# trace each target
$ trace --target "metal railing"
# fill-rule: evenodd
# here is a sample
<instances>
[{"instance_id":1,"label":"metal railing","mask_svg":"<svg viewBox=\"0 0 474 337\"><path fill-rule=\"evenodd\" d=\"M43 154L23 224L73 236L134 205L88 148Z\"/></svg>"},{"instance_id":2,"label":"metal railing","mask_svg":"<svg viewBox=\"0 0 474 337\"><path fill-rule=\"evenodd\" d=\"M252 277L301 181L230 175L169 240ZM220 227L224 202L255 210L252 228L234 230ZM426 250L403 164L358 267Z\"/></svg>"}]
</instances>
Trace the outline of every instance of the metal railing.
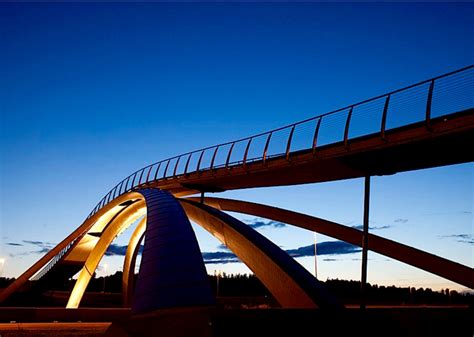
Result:
<instances>
[{"instance_id":1,"label":"metal railing","mask_svg":"<svg viewBox=\"0 0 474 337\"><path fill-rule=\"evenodd\" d=\"M91 217L110 201L123 194L158 180L172 179L193 173L225 167L245 166L251 162L260 161L264 163L270 158L283 156L290 161L292 152L311 149L315 154L320 146L341 142L348 146L351 139L377 133L384 139L387 130L422 121L429 127L431 119L472 108L474 104L474 64L461 69L439 76L381 95L329 112L282 127L255 135L189 152L162 160L135 171L117 184L105 195L88 216Z\"/></svg>"}]
</instances>

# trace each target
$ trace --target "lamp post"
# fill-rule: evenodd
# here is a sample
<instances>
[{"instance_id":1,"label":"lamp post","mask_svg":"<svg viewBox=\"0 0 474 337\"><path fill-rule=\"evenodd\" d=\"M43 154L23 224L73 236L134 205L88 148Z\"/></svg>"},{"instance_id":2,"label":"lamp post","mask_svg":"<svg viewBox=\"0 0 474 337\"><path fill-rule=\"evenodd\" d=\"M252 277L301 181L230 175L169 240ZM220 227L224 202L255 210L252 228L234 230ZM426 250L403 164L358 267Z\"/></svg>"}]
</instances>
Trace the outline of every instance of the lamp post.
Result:
<instances>
[{"instance_id":1,"label":"lamp post","mask_svg":"<svg viewBox=\"0 0 474 337\"><path fill-rule=\"evenodd\" d=\"M0 258L0 277L2 277L3 268L5 263L5 258Z\"/></svg>"},{"instance_id":2,"label":"lamp post","mask_svg":"<svg viewBox=\"0 0 474 337\"><path fill-rule=\"evenodd\" d=\"M314 273L316 280L317 278L317 243L316 232L314 232Z\"/></svg>"},{"instance_id":3,"label":"lamp post","mask_svg":"<svg viewBox=\"0 0 474 337\"><path fill-rule=\"evenodd\" d=\"M104 264L103 267L104 271L103 282L103 286L102 293L106 292L105 291L106 275L108 265L106 264Z\"/></svg>"},{"instance_id":4,"label":"lamp post","mask_svg":"<svg viewBox=\"0 0 474 337\"><path fill-rule=\"evenodd\" d=\"M219 295L219 279L221 275L221 271L220 270L216 270L214 271L216 278L216 299Z\"/></svg>"}]
</instances>

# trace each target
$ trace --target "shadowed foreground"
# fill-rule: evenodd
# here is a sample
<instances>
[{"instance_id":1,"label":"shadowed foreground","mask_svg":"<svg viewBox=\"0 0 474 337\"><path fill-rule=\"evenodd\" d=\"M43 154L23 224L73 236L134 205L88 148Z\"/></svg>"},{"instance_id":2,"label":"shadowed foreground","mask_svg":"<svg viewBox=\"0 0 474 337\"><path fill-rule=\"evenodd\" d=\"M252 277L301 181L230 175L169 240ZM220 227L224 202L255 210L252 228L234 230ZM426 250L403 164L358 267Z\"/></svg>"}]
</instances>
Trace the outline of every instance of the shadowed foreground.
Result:
<instances>
[{"instance_id":1,"label":"shadowed foreground","mask_svg":"<svg viewBox=\"0 0 474 337\"><path fill-rule=\"evenodd\" d=\"M112 336L116 337L125 336L259 336L304 336L308 335L333 336L361 335L372 336L472 336L473 328L470 319L473 313L471 308L464 306L452 306L426 307L422 306L402 307L379 307L368 307L365 313L358 310L349 308L337 315L316 309L252 309L248 310L204 308L166 309L156 311L152 313L128 318L126 309L116 309L104 310L88 309L68 310L56 308L47 309L29 308L27 317L43 321L42 323L0 323L0 333L1 337L12 336L78 336L85 337ZM62 316L65 321L80 318L97 320L99 316L113 322L92 322L88 323L68 322L57 323L45 322L49 316L48 311L63 310ZM15 313L9 313L5 309L0 312L0 319L5 322L11 314L21 317L18 307Z\"/></svg>"}]
</instances>

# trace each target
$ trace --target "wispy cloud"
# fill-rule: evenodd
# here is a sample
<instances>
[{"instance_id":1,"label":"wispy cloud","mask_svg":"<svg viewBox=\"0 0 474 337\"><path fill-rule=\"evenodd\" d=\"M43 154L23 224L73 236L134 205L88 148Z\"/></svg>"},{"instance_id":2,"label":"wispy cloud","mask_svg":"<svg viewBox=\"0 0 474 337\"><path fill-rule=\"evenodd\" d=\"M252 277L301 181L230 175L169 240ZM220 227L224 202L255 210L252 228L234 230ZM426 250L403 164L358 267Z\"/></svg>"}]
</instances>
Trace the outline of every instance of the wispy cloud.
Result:
<instances>
[{"instance_id":1,"label":"wispy cloud","mask_svg":"<svg viewBox=\"0 0 474 337\"><path fill-rule=\"evenodd\" d=\"M241 262L240 261L235 254L229 251L227 252L202 252L202 256L205 264L218 264L216 263L223 264L239 262Z\"/></svg>"},{"instance_id":2,"label":"wispy cloud","mask_svg":"<svg viewBox=\"0 0 474 337\"><path fill-rule=\"evenodd\" d=\"M317 244L317 255L334 255L349 254L359 252L360 248L356 246L346 242L342 241L325 241ZM314 245L307 245L309 246L298 247L300 248L285 250L289 255L293 257L297 257L314 256Z\"/></svg>"},{"instance_id":3,"label":"wispy cloud","mask_svg":"<svg viewBox=\"0 0 474 337\"><path fill-rule=\"evenodd\" d=\"M474 245L474 236L471 234L451 234L449 235L440 235L439 237L443 239L444 238L448 238L455 239L457 242L466 243L473 245Z\"/></svg>"},{"instance_id":4,"label":"wispy cloud","mask_svg":"<svg viewBox=\"0 0 474 337\"><path fill-rule=\"evenodd\" d=\"M25 256L32 254L43 254L47 253L50 249L54 247L55 245L54 243L42 241L26 240L22 240L21 243L15 242L11 242L7 243L7 245L12 246L27 246L25 247L31 246L36 247L36 249L15 253L10 253L9 255L10 257Z\"/></svg>"},{"instance_id":5,"label":"wispy cloud","mask_svg":"<svg viewBox=\"0 0 474 337\"><path fill-rule=\"evenodd\" d=\"M369 230L380 230L387 229L393 227L390 225L382 225L380 226L369 226ZM354 228L358 230L363 230L363 225L355 225L351 227Z\"/></svg>"},{"instance_id":6,"label":"wispy cloud","mask_svg":"<svg viewBox=\"0 0 474 337\"><path fill-rule=\"evenodd\" d=\"M268 220L264 220L256 218L252 220L244 220L243 222L245 223L254 229L268 227L278 228L282 228L286 226L286 224L276 221Z\"/></svg>"},{"instance_id":7,"label":"wispy cloud","mask_svg":"<svg viewBox=\"0 0 474 337\"><path fill-rule=\"evenodd\" d=\"M317 255L338 255L355 253L360 251L360 248L351 244L341 241L329 241L325 242L317 243ZM239 262L239 259L231 252L228 251L224 252L204 252L202 253L205 264L213 264L220 263L222 264ZM293 249L285 250L289 255L295 258L310 256L314 256L314 244ZM333 261L337 259L325 259L325 261Z\"/></svg>"},{"instance_id":8,"label":"wispy cloud","mask_svg":"<svg viewBox=\"0 0 474 337\"><path fill-rule=\"evenodd\" d=\"M355 253L360 251L360 248L351 244L341 241L329 241L325 242L317 243L317 249L318 255L338 255ZM223 245L219 245L220 249L226 249L225 251L211 252L202 252L203 259L206 264L223 264L241 262L235 254L228 250ZM314 256L314 244L293 249L285 250L289 255L296 258L308 256ZM114 244L111 244L106 253L107 256L123 256L126 254L127 246L123 246ZM142 252L143 246L140 247L139 254Z\"/></svg>"},{"instance_id":9,"label":"wispy cloud","mask_svg":"<svg viewBox=\"0 0 474 337\"><path fill-rule=\"evenodd\" d=\"M19 243L12 242L8 242L7 244L6 242L6 245L13 246L23 246L23 244Z\"/></svg>"},{"instance_id":10,"label":"wispy cloud","mask_svg":"<svg viewBox=\"0 0 474 337\"><path fill-rule=\"evenodd\" d=\"M404 218L398 218L393 221L396 223L400 223L404 224L408 222L408 219Z\"/></svg>"},{"instance_id":11,"label":"wispy cloud","mask_svg":"<svg viewBox=\"0 0 474 337\"><path fill-rule=\"evenodd\" d=\"M119 245L112 243L108 248L106 252L105 253L106 256L125 256L128 246L126 245ZM143 250L143 245L141 245L139 249L139 254L141 254Z\"/></svg>"}]
</instances>

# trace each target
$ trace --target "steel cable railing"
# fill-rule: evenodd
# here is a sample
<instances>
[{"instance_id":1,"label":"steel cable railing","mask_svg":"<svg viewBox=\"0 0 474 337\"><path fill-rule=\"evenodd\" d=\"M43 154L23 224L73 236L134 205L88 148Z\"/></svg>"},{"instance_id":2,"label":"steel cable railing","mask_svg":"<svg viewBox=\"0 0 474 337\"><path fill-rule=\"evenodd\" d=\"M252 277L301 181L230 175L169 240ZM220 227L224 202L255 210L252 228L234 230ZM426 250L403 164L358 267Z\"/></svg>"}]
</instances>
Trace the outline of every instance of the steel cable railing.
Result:
<instances>
[{"instance_id":1,"label":"steel cable railing","mask_svg":"<svg viewBox=\"0 0 474 337\"><path fill-rule=\"evenodd\" d=\"M279 128L251 136L189 152L162 160L135 171L117 184L103 197L87 217L88 220L109 202L123 194L156 181L186 176L191 173L212 170L225 167L230 168L247 165L257 161L265 162L271 158L284 157L290 161L292 153L301 150L312 150L314 155L321 146L342 142L347 145L350 140L362 136L379 133L384 139L386 131L402 126L424 121L429 127L430 119L474 108L474 64L464 68L439 76L381 95L329 112L322 114ZM71 244L54 258L37 276L44 276L67 251Z\"/></svg>"},{"instance_id":2,"label":"steel cable railing","mask_svg":"<svg viewBox=\"0 0 474 337\"><path fill-rule=\"evenodd\" d=\"M88 218L98 212L102 207L115 198L140 186L144 186L154 181L179 177L190 173L215 169L225 167L229 168L248 164L257 161L264 161L277 156L284 156L289 160L293 151L308 149L316 151L318 147L342 141L346 144L354 138L379 132L383 138L387 130L425 120L428 125L435 111L436 117L441 116L440 109L451 110L450 113L469 109L474 106L472 94L474 90L473 65L424 81L342 108L263 133L189 152L154 163L134 172L116 185L105 195L89 215ZM455 105L455 109L447 109Z\"/></svg>"}]
</instances>

